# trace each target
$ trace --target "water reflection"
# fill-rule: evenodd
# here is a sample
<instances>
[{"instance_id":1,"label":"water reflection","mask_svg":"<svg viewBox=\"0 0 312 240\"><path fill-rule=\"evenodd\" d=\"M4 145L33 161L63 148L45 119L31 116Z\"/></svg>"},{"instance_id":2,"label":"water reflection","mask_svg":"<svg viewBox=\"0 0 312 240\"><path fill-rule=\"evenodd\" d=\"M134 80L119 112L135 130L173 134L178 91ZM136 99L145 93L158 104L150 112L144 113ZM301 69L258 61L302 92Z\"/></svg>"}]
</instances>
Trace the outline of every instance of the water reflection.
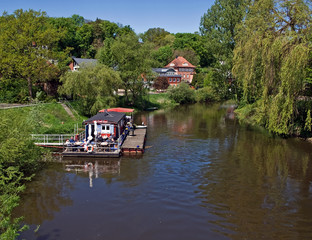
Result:
<instances>
[{"instance_id":1,"label":"water reflection","mask_svg":"<svg viewBox=\"0 0 312 240\"><path fill-rule=\"evenodd\" d=\"M69 176L63 174L63 172L59 171L58 164L51 164L50 167L43 171L29 184L27 184L27 191L23 194L21 199L21 203L19 207L15 213L18 216L24 216L24 220L27 224L32 225L40 225L43 221L48 220L53 220L55 213L60 212L64 206L71 206L73 203L69 193L74 188L74 184L70 180Z\"/></svg>"},{"instance_id":2,"label":"water reflection","mask_svg":"<svg viewBox=\"0 0 312 240\"><path fill-rule=\"evenodd\" d=\"M83 160L75 159L74 159L70 161L68 160L64 161L65 165L65 171L69 172L73 172L79 175L84 175L84 176L88 175L89 179L89 185L92 189L93 185L93 178L99 178L99 175L106 174L106 179L110 173L112 175L120 174L120 159L115 159L111 160L109 159L95 160L92 158L88 159L84 158Z\"/></svg>"}]
</instances>

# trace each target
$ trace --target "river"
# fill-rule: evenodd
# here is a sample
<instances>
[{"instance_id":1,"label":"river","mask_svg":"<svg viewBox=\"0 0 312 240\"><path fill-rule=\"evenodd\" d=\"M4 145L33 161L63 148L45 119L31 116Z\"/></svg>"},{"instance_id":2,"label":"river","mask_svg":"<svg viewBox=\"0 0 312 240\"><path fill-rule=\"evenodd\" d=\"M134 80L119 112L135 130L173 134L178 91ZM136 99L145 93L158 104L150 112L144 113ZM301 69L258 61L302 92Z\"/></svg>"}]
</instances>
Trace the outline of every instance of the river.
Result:
<instances>
[{"instance_id":1,"label":"river","mask_svg":"<svg viewBox=\"0 0 312 240\"><path fill-rule=\"evenodd\" d=\"M173 110L148 112L136 115L136 122L145 122L148 126L146 150L143 156L134 157L124 156L117 160L72 160L60 163L53 163L42 172L29 185L15 214L25 216L24 222L30 226L29 230L22 233L19 239L58 240L80 239L87 240L99 239L126 240L154 240L249 239L312 239L312 144L296 139L283 139L271 136L262 129L239 124L225 106L218 104L210 105L196 104L174 108ZM66 166L72 164L82 165L91 162L90 167L73 170Z\"/></svg>"}]
</instances>

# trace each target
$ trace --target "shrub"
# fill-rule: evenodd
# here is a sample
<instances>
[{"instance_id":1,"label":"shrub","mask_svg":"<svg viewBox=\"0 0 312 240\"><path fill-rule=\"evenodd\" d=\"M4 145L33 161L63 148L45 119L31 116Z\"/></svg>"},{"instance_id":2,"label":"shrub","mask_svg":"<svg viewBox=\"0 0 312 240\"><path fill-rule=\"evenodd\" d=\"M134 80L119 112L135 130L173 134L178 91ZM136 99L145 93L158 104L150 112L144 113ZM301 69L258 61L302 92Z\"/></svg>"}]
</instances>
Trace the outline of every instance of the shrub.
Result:
<instances>
[{"instance_id":1,"label":"shrub","mask_svg":"<svg viewBox=\"0 0 312 240\"><path fill-rule=\"evenodd\" d=\"M206 87L199 89L195 92L195 96L196 102L211 102L220 100L216 93L214 91L211 87Z\"/></svg>"},{"instance_id":2,"label":"shrub","mask_svg":"<svg viewBox=\"0 0 312 240\"><path fill-rule=\"evenodd\" d=\"M194 90L190 88L188 84L184 83L182 83L175 87L170 86L168 89L168 94L169 98L176 102L180 104L191 103L195 102L195 94Z\"/></svg>"}]
</instances>

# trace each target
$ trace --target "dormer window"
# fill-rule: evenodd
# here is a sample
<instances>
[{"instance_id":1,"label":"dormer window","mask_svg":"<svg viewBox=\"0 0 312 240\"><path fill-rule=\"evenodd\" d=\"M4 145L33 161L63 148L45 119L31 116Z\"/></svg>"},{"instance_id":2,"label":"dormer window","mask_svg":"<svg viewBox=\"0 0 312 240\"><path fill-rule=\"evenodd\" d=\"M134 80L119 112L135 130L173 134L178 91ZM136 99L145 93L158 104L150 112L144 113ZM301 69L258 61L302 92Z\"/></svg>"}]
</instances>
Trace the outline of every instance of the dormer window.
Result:
<instances>
[{"instance_id":1,"label":"dormer window","mask_svg":"<svg viewBox=\"0 0 312 240\"><path fill-rule=\"evenodd\" d=\"M188 66L188 63L184 63L181 65L185 66Z\"/></svg>"},{"instance_id":2,"label":"dormer window","mask_svg":"<svg viewBox=\"0 0 312 240\"><path fill-rule=\"evenodd\" d=\"M175 66L175 64L173 63L171 63L170 66Z\"/></svg>"}]
</instances>

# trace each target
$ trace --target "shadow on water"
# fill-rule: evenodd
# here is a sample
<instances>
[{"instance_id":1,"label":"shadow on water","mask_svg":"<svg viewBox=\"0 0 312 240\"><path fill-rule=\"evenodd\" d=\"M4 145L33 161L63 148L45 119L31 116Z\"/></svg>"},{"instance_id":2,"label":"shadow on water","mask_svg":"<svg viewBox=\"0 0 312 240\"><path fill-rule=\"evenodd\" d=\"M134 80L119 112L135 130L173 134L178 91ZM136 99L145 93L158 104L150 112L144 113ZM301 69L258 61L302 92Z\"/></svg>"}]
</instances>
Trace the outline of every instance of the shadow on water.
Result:
<instances>
[{"instance_id":1,"label":"shadow on water","mask_svg":"<svg viewBox=\"0 0 312 240\"><path fill-rule=\"evenodd\" d=\"M21 238L42 240L61 239L197 239L312 239L312 152L310 144L296 139L283 139L271 136L249 126L239 125L233 116L232 109L225 108L218 104L209 105L196 104L171 109L137 114L134 122L145 122L148 126L146 150L143 156L123 156L119 159L101 161L92 159L70 159L57 164L53 164L39 175L28 186L16 215L24 215L26 223L31 225L31 229L22 234ZM37 233L33 231L37 225L41 225Z\"/></svg>"}]
</instances>

